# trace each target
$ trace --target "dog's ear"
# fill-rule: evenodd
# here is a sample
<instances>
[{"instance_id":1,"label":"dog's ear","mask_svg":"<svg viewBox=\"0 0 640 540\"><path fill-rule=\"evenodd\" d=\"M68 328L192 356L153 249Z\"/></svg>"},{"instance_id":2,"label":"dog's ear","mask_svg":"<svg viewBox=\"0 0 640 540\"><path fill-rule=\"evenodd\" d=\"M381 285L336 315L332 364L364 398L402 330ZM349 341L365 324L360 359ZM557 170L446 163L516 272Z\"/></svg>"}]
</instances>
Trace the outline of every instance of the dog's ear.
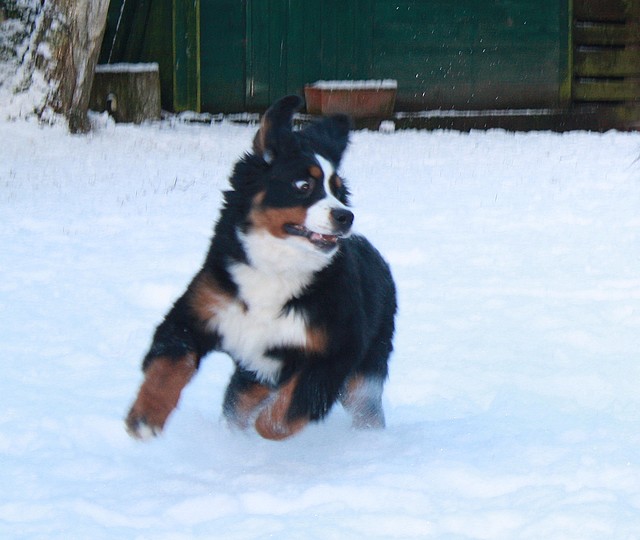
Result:
<instances>
[{"instance_id":1,"label":"dog's ear","mask_svg":"<svg viewBox=\"0 0 640 540\"><path fill-rule=\"evenodd\" d=\"M342 155L349 143L349 134L352 127L352 122L350 117L344 114L337 115L334 115L322 121L329 136L335 143L336 148L340 153Z\"/></svg>"},{"instance_id":2,"label":"dog's ear","mask_svg":"<svg viewBox=\"0 0 640 540\"><path fill-rule=\"evenodd\" d=\"M349 116L342 114L338 114L323 118L307 127L304 131L305 136L324 154L331 159L336 166L340 163L342 156L349 143L349 134L352 127L352 123Z\"/></svg>"},{"instance_id":3,"label":"dog's ear","mask_svg":"<svg viewBox=\"0 0 640 540\"><path fill-rule=\"evenodd\" d=\"M283 141L292 130L292 121L295 111L299 109L302 104L302 99L296 95L289 95L279 100L270 107L265 113L262 118L260 127L253 140L253 149L255 153L263 157L269 163L278 153Z\"/></svg>"}]
</instances>

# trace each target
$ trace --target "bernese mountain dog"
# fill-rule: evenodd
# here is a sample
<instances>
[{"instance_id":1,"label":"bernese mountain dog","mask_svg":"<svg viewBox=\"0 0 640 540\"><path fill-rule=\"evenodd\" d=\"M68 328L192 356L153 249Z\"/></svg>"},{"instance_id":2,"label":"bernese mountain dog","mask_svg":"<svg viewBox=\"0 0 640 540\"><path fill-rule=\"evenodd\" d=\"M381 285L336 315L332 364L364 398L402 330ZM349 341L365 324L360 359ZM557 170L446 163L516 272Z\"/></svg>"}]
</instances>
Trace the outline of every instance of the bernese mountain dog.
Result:
<instances>
[{"instance_id":1,"label":"bernese mountain dog","mask_svg":"<svg viewBox=\"0 0 640 540\"><path fill-rule=\"evenodd\" d=\"M351 233L354 216L348 205L348 189L337 171L349 140L350 120L344 114L320 119L300 130L293 129L293 115L303 102L298 96L286 96L271 106L262 119L251 150L236 164L230 179L231 189L224 193L224 202L204 264L156 330L151 345L142 365L144 379L126 420L127 431L135 438L145 439L160 434L182 391L198 369L201 359L212 350L226 352L236 365L224 396L223 413L230 425L245 429L252 425L262 437L278 441L299 432L307 423L322 420L338 400L351 415L355 428L381 428L386 425L381 400L392 345L396 300L395 287L389 267L377 250L362 236Z\"/></svg>"}]
</instances>

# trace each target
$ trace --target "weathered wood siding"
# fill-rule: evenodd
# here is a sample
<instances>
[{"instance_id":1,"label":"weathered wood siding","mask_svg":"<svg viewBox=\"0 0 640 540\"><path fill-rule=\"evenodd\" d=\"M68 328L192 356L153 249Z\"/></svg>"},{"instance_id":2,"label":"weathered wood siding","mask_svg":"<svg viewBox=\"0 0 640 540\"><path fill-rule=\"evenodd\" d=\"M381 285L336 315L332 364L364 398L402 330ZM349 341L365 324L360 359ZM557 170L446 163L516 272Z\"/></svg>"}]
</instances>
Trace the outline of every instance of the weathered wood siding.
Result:
<instances>
[{"instance_id":1,"label":"weathered wood siding","mask_svg":"<svg viewBox=\"0 0 640 540\"><path fill-rule=\"evenodd\" d=\"M575 102L610 103L640 103L640 0L574 0L574 72L573 97Z\"/></svg>"}]
</instances>

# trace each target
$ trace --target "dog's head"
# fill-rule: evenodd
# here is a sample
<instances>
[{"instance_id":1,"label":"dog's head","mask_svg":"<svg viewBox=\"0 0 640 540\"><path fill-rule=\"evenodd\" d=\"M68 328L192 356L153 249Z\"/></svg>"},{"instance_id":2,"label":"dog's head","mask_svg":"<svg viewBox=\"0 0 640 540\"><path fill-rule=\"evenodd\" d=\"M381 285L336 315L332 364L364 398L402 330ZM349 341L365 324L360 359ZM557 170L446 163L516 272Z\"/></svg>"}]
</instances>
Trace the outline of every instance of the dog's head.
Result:
<instances>
[{"instance_id":1,"label":"dog's head","mask_svg":"<svg viewBox=\"0 0 640 540\"><path fill-rule=\"evenodd\" d=\"M264 115L253 142L253 152L238 164L232 178L232 186L236 194L241 193L248 205L242 232L244 244L255 259L259 240L263 250L269 249L279 256L295 253L318 260L329 260L337 250L340 240L350 235L354 216L348 206L348 191L337 170L348 143L350 124L348 117L340 115L322 119L297 132L292 125L293 114L303 102L296 96L287 96L274 104Z\"/></svg>"}]
</instances>

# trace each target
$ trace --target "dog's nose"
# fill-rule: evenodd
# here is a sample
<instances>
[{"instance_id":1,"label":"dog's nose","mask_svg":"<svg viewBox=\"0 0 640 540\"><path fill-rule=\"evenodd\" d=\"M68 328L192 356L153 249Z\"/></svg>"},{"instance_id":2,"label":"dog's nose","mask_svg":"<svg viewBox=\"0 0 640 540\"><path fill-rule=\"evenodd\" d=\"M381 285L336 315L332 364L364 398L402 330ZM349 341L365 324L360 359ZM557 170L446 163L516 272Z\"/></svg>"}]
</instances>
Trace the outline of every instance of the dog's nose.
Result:
<instances>
[{"instance_id":1,"label":"dog's nose","mask_svg":"<svg viewBox=\"0 0 640 540\"><path fill-rule=\"evenodd\" d=\"M354 214L350 210L341 208L333 208L330 213L332 220L338 232L344 233L348 231L351 227L353 223L354 219Z\"/></svg>"}]
</instances>

